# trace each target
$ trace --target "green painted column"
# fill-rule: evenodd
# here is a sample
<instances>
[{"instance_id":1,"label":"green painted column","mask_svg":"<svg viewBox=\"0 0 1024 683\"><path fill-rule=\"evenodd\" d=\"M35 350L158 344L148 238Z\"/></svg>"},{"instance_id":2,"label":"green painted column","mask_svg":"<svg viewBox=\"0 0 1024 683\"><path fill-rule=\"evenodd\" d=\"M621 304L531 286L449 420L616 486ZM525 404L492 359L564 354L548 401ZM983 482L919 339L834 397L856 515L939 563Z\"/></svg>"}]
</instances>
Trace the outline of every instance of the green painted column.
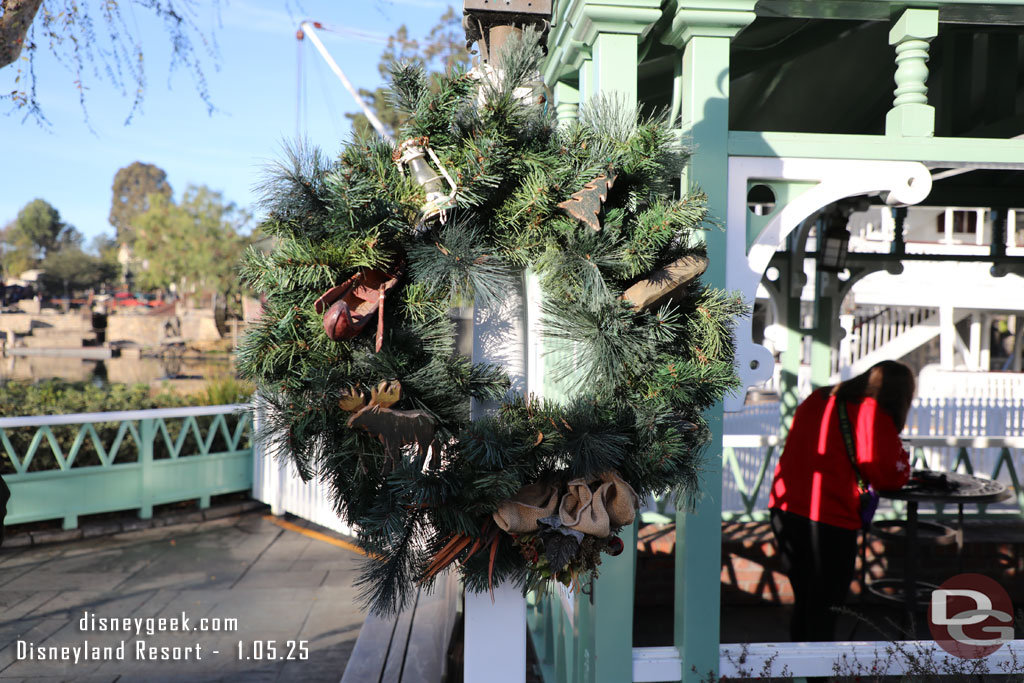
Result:
<instances>
[{"instance_id":1,"label":"green painted column","mask_svg":"<svg viewBox=\"0 0 1024 683\"><path fill-rule=\"evenodd\" d=\"M157 434L157 427L156 420L150 419L139 420L138 462L140 466L140 496L142 503L138 515L140 519L151 519L153 515L153 503L150 492L154 490L154 481L156 476L153 465L154 461L154 444Z\"/></svg>"},{"instance_id":2,"label":"green painted column","mask_svg":"<svg viewBox=\"0 0 1024 683\"><path fill-rule=\"evenodd\" d=\"M576 600L578 636L577 665L577 680L581 683L618 683L632 680L632 636L638 523L623 529L620 535L626 549L617 557L603 556L599 578L589 586L590 595L579 595Z\"/></svg>"},{"instance_id":3,"label":"green painted column","mask_svg":"<svg viewBox=\"0 0 1024 683\"><path fill-rule=\"evenodd\" d=\"M626 104L632 105L637 99L637 70L639 42L661 17L661 0L577 0L568 11L573 23L573 39L590 48L590 59L584 61L580 75L580 97L585 101L596 95L616 97Z\"/></svg>"},{"instance_id":4,"label":"green painted column","mask_svg":"<svg viewBox=\"0 0 1024 683\"><path fill-rule=\"evenodd\" d=\"M579 88L575 85L562 81L558 81L553 88L554 106L559 124L568 123L577 120L580 100L580 95Z\"/></svg>"},{"instance_id":5,"label":"green painted column","mask_svg":"<svg viewBox=\"0 0 1024 683\"><path fill-rule=\"evenodd\" d=\"M587 595L578 594L576 598L575 662L572 674L574 680L583 683L618 683L632 680L632 649L637 525L633 524L620 533L626 549L619 557L603 557L599 579L592 582ZM660 0L639 0L592 2L584 1L576 5L574 38L590 48L590 58L583 60L579 75L579 99L585 102L597 96L614 98L627 107L635 105L638 91L637 65L639 40L661 16Z\"/></svg>"},{"instance_id":6,"label":"green painted column","mask_svg":"<svg viewBox=\"0 0 1024 683\"><path fill-rule=\"evenodd\" d=\"M793 417L799 404L799 374L802 363L803 337L800 296L803 284L802 261L800 266L795 265L794 255L790 250L774 257L785 263L780 264L780 281L779 286L781 294L780 311L780 324L786 328L786 342L785 349L780 355L780 439L785 439Z\"/></svg>"},{"instance_id":7,"label":"green painted column","mask_svg":"<svg viewBox=\"0 0 1024 683\"><path fill-rule=\"evenodd\" d=\"M589 100L592 93L592 83L594 76L593 60L589 57L582 60L578 71L579 93L579 101L580 105L584 104Z\"/></svg>"},{"instance_id":8,"label":"green painted column","mask_svg":"<svg viewBox=\"0 0 1024 683\"><path fill-rule=\"evenodd\" d=\"M636 35L626 34L600 33L593 46L593 77L589 86L591 96L600 94L606 97L615 97L626 103L635 103L637 99L637 53L638 41Z\"/></svg>"},{"instance_id":9,"label":"green painted column","mask_svg":"<svg viewBox=\"0 0 1024 683\"><path fill-rule=\"evenodd\" d=\"M819 272L816 277L815 325L811 335L812 339L810 364L811 368L811 384L814 390L831 384L834 329L838 323L837 310L838 304L832 283L836 279L833 275Z\"/></svg>"},{"instance_id":10,"label":"green painted column","mask_svg":"<svg viewBox=\"0 0 1024 683\"><path fill-rule=\"evenodd\" d=\"M723 222L727 214L729 79L730 45L732 37L753 20L754 0L697 1L678 0L672 25L662 40L683 50L682 71L681 122L684 136L691 141L694 151L683 178L684 187L701 189L707 193L711 218ZM721 502L722 404L705 413L714 435L703 480L704 496L694 512L677 511L674 641L682 656L684 681L699 681L718 669L720 636ZM724 288L726 283L725 234L713 230L706 233L710 263L705 278L709 285ZM732 229L745 230L745 226L728 226Z\"/></svg>"}]
</instances>

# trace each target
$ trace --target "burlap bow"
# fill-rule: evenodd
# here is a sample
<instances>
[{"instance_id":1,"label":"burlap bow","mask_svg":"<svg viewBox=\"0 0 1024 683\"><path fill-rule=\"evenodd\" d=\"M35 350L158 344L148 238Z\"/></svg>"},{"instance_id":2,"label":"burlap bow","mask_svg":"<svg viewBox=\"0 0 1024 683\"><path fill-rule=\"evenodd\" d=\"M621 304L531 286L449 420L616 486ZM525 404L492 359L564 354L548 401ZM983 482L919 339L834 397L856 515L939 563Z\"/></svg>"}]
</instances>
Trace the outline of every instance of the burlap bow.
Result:
<instances>
[{"instance_id":1,"label":"burlap bow","mask_svg":"<svg viewBox=\"0 0 1024 683\"><path fill-rule=\"evenodd\" d=\"M639 498L631 486L627 483L612 469L588 480L583 478L572 480L568 483L568 491L562 498L559 510L559 515L563 526L577 530L583 533L602 538L609 537L612 528L617 528L634 522L636 510L639 506Z\"/></svg>"},{"instance_id":2,"label":"burlap bow","mask_svg":"<svg viewBox=\"0 0 1024 683\"><path fill-rule=\"evenodd\" d=\"M502 502L492 516L499 528L511 534L533 533L539 529L538 520L554 515L559 502L559 488L549 481L542 481L522 487L512 498Z\"/></svg>"}]
</instances>

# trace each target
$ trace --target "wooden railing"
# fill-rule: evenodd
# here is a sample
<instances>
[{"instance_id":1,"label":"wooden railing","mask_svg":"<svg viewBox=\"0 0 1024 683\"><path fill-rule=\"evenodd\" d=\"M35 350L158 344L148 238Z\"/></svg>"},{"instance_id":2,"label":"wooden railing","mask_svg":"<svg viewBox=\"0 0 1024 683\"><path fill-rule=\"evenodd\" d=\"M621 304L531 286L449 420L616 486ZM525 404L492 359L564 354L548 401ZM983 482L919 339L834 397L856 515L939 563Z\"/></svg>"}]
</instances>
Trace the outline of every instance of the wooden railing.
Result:
<instances>
[{"instance_id":1,"label":"wooden railing","mask_svg":"<svg viewBox=\"0 0 1024 683\"><path fill-rule=\"evenodd\" d=\"M920 324L929 323L937 331L938 309L932 308L881 306L859 308L846 338L842 339L839 352L833 354L832 373L836 375L841 367L854 366L861 360Z\"/></svg>"},{"instance_id":2,"label":"wooden railing","mask_svg":"<svg viewBox=\"0 0 1024 683\"><path fill-rule=\"evenodd\" d=\"M141 519L152 517L154 505L197 499L201 508L207 508L213 495L249 490L252 485L252 420L246 406L224 405L203 407L0 418L0 451L11 463L4 466L4 477L12 492L6 521L7 525L62 518L64 529L77 528L79 516L123 510L137 510Z\"/></svg>"},{"instance_id":3,"label":"wooden railing","mask_svg":"<svg viewBox=\"0 0 1024 683\"><path fill-rule=\"evenodd\" d=\"M906 439L913 446L912 467L942 471L959 471L993 479L1004 483L1013 490L1015 497L1005 503L965 510L965 514L987 516L1024 515L1024 493L1021 486L1024 473L1019 470L1024 452L1024 436L997 437L911 436ZM774 436L744 435L726 435L724 442L723 465L723 520L738 521L754 521L766 519L768 492L777 459L781 451L779 440ZM882 507L878 513L884 517L902 515L902 508L897 505L891 508ZM943 510L936 510L933 514L941 514Z\"/></svg>"},{"instance_id":4,"label":"wooden railing","mask_svg":"<svg viewBox=\"0 0 1024 683\"><path fill-rule=\"evenodd\" d=\"M1014 453L1020 460L1020 452L1024 445L1024 399L946 398L915 399L908 417L906 431L909 440L915 447L915 461L918 466L941 470L973 472L992 477L1016 488L1018 479L1024 474L1014 467ZM779 403L772 402L748 406L743 412L726 414L723 459L723 520L763 520L767 514L768 489L781 448L777 438L779 423ZM1005 504L991 509L983 514L1005 513L1008 508ZM662 506L663 513L672 511Z\"/></svg>"}]
</instances>

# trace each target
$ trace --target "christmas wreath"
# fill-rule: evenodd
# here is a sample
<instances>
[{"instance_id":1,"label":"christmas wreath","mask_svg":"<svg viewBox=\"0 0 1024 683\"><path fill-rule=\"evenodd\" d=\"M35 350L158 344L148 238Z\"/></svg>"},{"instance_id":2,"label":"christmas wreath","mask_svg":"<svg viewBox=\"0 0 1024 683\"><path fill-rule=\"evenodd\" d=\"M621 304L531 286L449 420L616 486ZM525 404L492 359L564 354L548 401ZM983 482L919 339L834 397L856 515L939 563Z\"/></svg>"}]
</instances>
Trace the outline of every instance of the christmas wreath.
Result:
<instances>
[{"instance_id":1,"label":"christmas wreath","mask_svg":"<svg viewBox=\"0 0 1024 683\"><path fill-rule=\"evenodd\" d=\"M603 552L615 554L624 548L616 533L633 521L643 498L675 490L685 505L697 494L702 451L710 435L701 413L738 384L733 365L732 320L746 309L741 299L700 284L707 260L699 235L707 215L701 193L679 194L674 185L685 157L670 124L603 101L581 108L578 122L557 125L535 88L539 41L530 33L510 43L487 77L455 71L431 86L421 69L402 67L393 74L394 104L410 116L397 146L378 139L356 139L332 162L315 149L297 148L269 175L263 194L264 232L274 239L271 252L248 251L242 276L266 298L263 315L246 336L237 360L242 374L258 383L265 444L293 462L301 476L329 481L339 515L355 526L368 557L360 582L363 597L373 612L391 613L445 568L459 567L468 589L479 591L504 581L532 589L551 578L567 583L593 576ZM506 370L456 354L452 306L469 301L500 302L526 268L537 274L543 291L542 325L549 370L568 398L560 401L514 394ZM498 402L491 414L471 421L470 399Z\"/></svg>"}]
</instances>

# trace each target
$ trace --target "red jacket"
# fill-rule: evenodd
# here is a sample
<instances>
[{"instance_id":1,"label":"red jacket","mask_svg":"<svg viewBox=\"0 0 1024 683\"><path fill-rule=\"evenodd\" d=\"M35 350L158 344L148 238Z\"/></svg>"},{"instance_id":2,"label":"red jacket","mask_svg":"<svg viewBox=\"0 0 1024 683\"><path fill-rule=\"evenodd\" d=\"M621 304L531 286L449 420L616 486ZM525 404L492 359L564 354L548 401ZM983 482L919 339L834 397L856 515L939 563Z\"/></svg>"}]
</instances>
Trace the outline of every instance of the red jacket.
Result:
<instances>
[{"instance_id":1,"label":"red jacket","mask_svg":"<svg viewBox=\"0 0 1024 683\"><path fill-rule=\"evenodd\" d=\"M768 506L841 528L858 529L862 526L859 513L859 490L854 472L846 452L835 405L836 399L821 390L814 392L797 408L785 446L776 468ZM857 450L857 460L862 476L877 490L891 490L900 488L908 481L910 473L909 456L903 448L892 417L881 411L874 398L864 398L860 403L848 402L847 408Z\"/></svg>"}]
</instances>

